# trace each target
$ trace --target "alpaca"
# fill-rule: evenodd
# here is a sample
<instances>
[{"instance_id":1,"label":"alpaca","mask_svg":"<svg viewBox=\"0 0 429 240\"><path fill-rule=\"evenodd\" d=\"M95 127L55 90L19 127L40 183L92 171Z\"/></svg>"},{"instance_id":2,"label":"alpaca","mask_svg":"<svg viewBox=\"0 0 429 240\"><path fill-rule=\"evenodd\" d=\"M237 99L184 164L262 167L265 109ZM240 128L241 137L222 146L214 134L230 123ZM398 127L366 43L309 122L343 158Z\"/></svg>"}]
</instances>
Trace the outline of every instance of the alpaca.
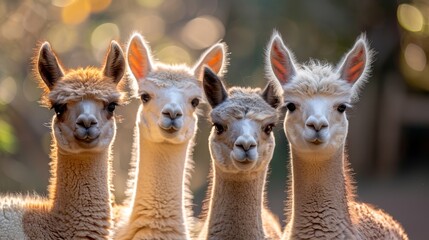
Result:
<instances>
[{"instance_id":1,"label":"alpaca","mask_svg":"<svg viewBox=\"0 0 429 240\"><path fill-rule=\"evenodd\" d=\"M220 74L225 71L226 63L226 45L217 43L205 52L192 69L184 65L174 66L153 62L150 49L140 34L134 34L129 42L127 52L127 60L130 72L138 85L138 95L142 102L137 114L135 140L136 154L135 172L131 180L135 182L131 188L130 201L121 213L120 219L115 230L115 239L188 239L192 214L189 206L190 198L188 187L188 175L192 164L191 157L193 146L193 138L196 132L197 121L196 110L202 98L202 84L199 79L203 65L209 65L215 72Z\"/></svg>"},{"instance_id":2,"label":"alpaca","mask_svg":"<svg viewBox=\"0 0 429 240\"><path fill-rule=\"evenodd\" d=\"M40 86L44 89L41 104L56 111L51 124L53 141L51 156L51 174L48 199L30 196L24 197L2 197L0 203L0 239L107 239L110 233L111 216L110 165L111 146L115 137L116 127L114 113L115 107L123 102L123 95L117 86L125 73L125 60L121 48L116 42L112 41L106 57L103 69L90 68L65 70L59 62L48 42L43 43L39 51L35 64L35 70Z\"/></svg>"},{"instance_id":3,"label":"alpaca","mask_svg":"<svg viewBox=\"0 0 429 240\"><path fill-rule=\"evenodd\" d=\"M337 67L313 61L306 65L299 66L295 62L293 55L284 44L279 34L275 31L268 46L267 59L267 71L270 78L274 78L282 87L284 92L283 96L287 111L284 123L284 130L290 144L292 181L289 183L291 191L289 214L289 221L283 235L284 239L409 239L402 227L392 217L380 210L367 204L356 201L350 174L350 169L345 150L345 144L348 128L348 121L346 117L346 111L357 98L359 90L368 77L372 58L372 52L364 35L359 37L353 47L345 56Z\"/></svg>"},{"instance_id":4,"label":"alpaca","mask_svg":"<svg viewBox=\"0 0 429 240\"><path fill-rule=\"evenodd\" d=\"M203 83L204 91L207 99L212 108L210 115L213 126L209 139L209 146L212 159L212 180L208 205L204 225L198 239L279 239L281 235L281 229L278 221L273 223L278 228L277 236L269 236L264 230L264 225L271 226L273 225L262 223L267 220L270 215L264 216L268 213L264 208L264 187L269 163L273 155L275 140L272 131L278 119L278 113L276 109L281 101L281 96L278 92L276 84L268 83L265 90L234 87L226 91L220 79L209 68L205 68Z\"/></svg>"}]
</instances>

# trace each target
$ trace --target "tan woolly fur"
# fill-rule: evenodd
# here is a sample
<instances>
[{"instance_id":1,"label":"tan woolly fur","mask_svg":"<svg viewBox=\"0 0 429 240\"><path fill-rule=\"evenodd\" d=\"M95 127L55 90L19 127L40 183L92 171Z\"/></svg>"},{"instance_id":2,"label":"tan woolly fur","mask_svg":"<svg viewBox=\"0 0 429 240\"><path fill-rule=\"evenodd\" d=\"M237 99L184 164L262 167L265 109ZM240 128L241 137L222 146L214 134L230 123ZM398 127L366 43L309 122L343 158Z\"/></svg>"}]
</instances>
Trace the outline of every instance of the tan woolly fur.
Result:
<instances>
[{"instance_id":1,"label":"tan woolly fur","mask_svg":"<svg viewBox=\"0 0 429 240\"><path fill-rule=\"evenodd\" d=\"M354 189L345 147L345 142L348 130L348 123L346 111L357 98L359 92L368 77L373 55L365 36L361 34L352 48L345 56L336 67L315 61L300 66L296 64L292 53L284 44L279 34L275 31L268 46L266 67L268 77L281 85L283 90L284 104L287 109L284 124L284 131L289 142L291 159L290 166L292 176L289 182L289 199L286 205L286 216L288 220L282 239L408 239L404 229L388 214L365 203L358 202L355 197Z\"/></svg>"},{"instance_id":2,"label":"tan woolly fur","mask_svg":"<svg viewBox=\"0 0 429 240\"><path fill-rule=\"evenodd\" d=\"M207 68L204 77L204 88L206 97L212 108L210 115L210 122L214 125L209 138L209 145L212 161L210 185L204 211L201 217L204 223L197 239L279 239L281 235L281 228L277 218L265 207L265 194L264 190L269 163L272 157L275 145L275 141L272 129L278 120L278 113L277 108L281 100L281 96L276 89L276 84L268 84L265 90L257 89L233 87L226 91L220 79Z\"/></svg>"},{"instance_id":3,"label":"tan woolly fur","mask_svg":"<svg viewBox=\"0 0 429 240\"><path fill-rule=\"evenodd\" d=\"M117 43L112 41L102 69L93 68L64 70L48 43L43 43L35 59L35 72L40 85L44 90L41 103L46 107L54 108L56 113L52 120L51 126L53 139L51 153L51 173L48 199L36 196L8 196L0 198L0 239L109 239L111 228L111 204L112 198L110 182L111 174L111 147L115 136L116 126L113 110L115 106L123 101L121 89L117 86L125 71L125 60L121 49Z\"/></svg>"},{"instance_id":4,"label":"tan woolly fur","mask_svg":"<svg viewBox=\"0 0 429 240\"><path fill-rule=\"evenodd\" d=\"M222 43L217 43L203 53L201 57L192 68L185 65L169 65L157 62L153 59L150 48L141 35L135 32L132 36L127 48L127 61L129 68L129 74L135 86L133 95L141 99L141 103L137 115L134 140L134 158L131 164L133 168L130 173L128 197L118 217L114 238L119 239L189 239L192 226L191 194L189 188L189 179L193 164L192 159L193 141L197 128L197 111L198 105L202 100L201 68L207 64L220 74L226 70L226 45Z\"/></svg>"}]
</instances>

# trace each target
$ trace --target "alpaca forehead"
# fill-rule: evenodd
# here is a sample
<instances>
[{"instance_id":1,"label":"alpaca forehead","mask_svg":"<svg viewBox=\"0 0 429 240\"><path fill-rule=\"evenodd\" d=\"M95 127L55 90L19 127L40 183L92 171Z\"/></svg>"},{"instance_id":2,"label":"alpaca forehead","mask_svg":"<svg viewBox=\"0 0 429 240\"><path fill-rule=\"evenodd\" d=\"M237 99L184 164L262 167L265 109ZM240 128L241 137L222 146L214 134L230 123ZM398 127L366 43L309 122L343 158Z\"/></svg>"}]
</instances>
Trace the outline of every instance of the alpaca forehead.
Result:
<instances>
[{"instance_id":1,"label":"alpaca forehead","mask_svg":"<svg viewBox=\"0 0 429 240\"><path fill-rule=\"evenodd\" d=\"M296 75L292 78L290 82L284 85L283 88L285 92L285 97L289 93L293 93L309 97L316 95L347 95L345 94L352 95L352 85L341 79L339 74L337 70L333 69L331 65L323 65L315 63L312 63L312 65L303 67L297 71Z\"/></svg>"},{"instance_id":2,"label":"alpaca forehead","mask_svg":"<svg viewBox=\"0 0 429 240\"><path fill-rule=\"evenodd\" d=\"M230 121L232 122L243 119L249 119L258 122L274 121L273 122L277 121L277 114L276 110L272 108L267 104L266 105L262 104L259 106L252 103L252 99L246 99L249 101L242 101L245 99L241 99L241 101L232 101L229 99L223 103L219 106L212 110L211 117L212 121Z\"/></svg>"},{"instance_id":3,"label":"alpaca forehead","mask_svg":"<svg viewBox=\"0 0 429 240\"><path fill-rule=\"evenodd\" d=\"M107 102L122 102L123 94L118 88L116 84L110 79L103 77L102 74L94 70L86 71L80 70L82 71L74 71L67 74L55 84L54 88L49 92L48 97L52 103L57 102L64 103L83 100L81 99L92 99Z\"/></svg>"},{"instance_id":4,"label":"alpaca forehead","mask_svg":"<svg viewBox=\"0 0 429 240\"><path fill-rule=\"evenodd\" d=\"M161 86L156 82L150 80L152 79L148 79L148 81L144 81L140 87L139 92L140 95L144 93L148 93L154 95L158 98L163 99L169 99L180 100L184 98L200 97L202 94L202 89L196 85L191 83L182 85L183 86L171 85L168 84Z\"/></svg>"},{"instance_id":5,"label":"alpaca forehead","mask_svg":"<svg viewBox=\"0 0 429 240\"><path fill-rule=\"evenodd\" d=\"M171 66L157 65L154 70L150 72L145 80L149 81L153 83L159 87L166 87L173 86L181 88L186 88L194 85L198 86L201 85L201 81L198 80L190 69L184 65Z\"/></svg>"}]
</instances>

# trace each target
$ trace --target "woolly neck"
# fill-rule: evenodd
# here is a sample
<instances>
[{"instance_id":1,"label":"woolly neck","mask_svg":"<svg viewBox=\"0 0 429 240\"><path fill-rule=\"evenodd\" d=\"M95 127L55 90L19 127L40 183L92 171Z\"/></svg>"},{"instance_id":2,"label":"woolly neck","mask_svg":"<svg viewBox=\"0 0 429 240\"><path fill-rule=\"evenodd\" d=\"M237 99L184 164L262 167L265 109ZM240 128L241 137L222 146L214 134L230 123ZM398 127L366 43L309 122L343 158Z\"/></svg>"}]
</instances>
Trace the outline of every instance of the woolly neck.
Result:
<instances>
[{"instance_id":1,"label":"woolly neck","mask_svg":"<svg viewBox=\"0 0 429 240\"><path fill-rule=\"evenodd\" d=\"M265 239L261 214L263 205L264 185L267 172L263 171L256 173L251 173L252 175L245 173L224 173L215 166L213 166L213 184L211 188L211 192L209 208L207 218L200 236L206 239Z\"/></svg>"},{"instance_id":2,"label":"woolly neck","mask_svg":"<svg viewBox=\"0 0 429 240\"><path fill-rule=\"evenodd\" d=\"M181 144L161 143L155 143L143 138L140 133L139 140L139 160L137 166L137 172L135 189L132 204L132 211L127 224L127 229L125 234L129 237L138 235L141 238L145 238L158 237L166 239L175 239L173 238L185 239L189 238L186 222L184 184L185 186L186 176L185 170L189 144L190 140Z\"/></svg>"},{"instance_id":3,"label":"woolly neck","mask_svg":"<svg viewBox=\"0 0 429 240\"><path fill-rule=\"evenodd\" d=\"M346 171L344 163L344 146L341 146L336 152L329 156L317 154L305 154L296 150L291 145L292 193L292 200L290 221L284 234L283 239L299 239L308 238L327 237L327 233L337 237L340 235L353 238L351 227L352 225L348 207L348 192L346 184Z\"/></svg>"}]
</instances>

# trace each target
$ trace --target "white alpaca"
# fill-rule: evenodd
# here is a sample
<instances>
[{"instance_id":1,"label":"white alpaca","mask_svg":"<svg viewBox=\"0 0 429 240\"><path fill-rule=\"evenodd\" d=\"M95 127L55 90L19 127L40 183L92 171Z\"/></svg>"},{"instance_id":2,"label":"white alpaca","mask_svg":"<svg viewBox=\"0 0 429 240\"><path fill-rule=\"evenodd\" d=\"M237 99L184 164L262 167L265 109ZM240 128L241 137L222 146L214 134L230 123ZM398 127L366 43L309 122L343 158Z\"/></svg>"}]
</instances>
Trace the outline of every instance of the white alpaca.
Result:
<instances>
[{"instance_id":1,"label":"white alpaca","mask_svg":"<svg viewBox=\"0 0 429 240\"><path fill-rule=\"evenodd\" d=\"M191 210L186 201L190 201L190 195L187 188L189 170L192 164L190 158L193 147L193 138L196 132L197 118L195 111L202 97L202 84L199 79L203 65L208 65L218 73L222 73L226 66L226 46L219 43L207 50L192 69L184 65L176 66L165 65L160 63L154 63L148 46L140 34L134 34L128 46L127 57L130 71L138 85L138 95L141 99L142 103L137 114L135 139L137 160L133 187L129 207L122 210L122 215L116 231L115 238L120 239L187 239L189 235Z\"/></svg>"},{"instance_id":2,"label":"white alpaca","mask_svg":"<svg viewBox=\"0 0 429 240\"><path fill-rule=\"evenodd\" d=\"M116 131L116 125L114 115L115 106L122 103L122 94L117 86L125 71L125 60L120 46L115 42L111 43L103 69L92 68L63 70L49 44L45 42L40 48L35 68L40 84L45 91L41 102L47 107L55 109L55 115L52 120L52 134L53 140L51 156L51 175L48 200L36 197L6 197L0 199L0 239L107 239L110 233L111 219L110 166L111 147Z\"/></svg>"},{"instance_id":3,"label":"white alpaca","mask_svg":"<svg viewBox=\"0 0 429 240\"><path fill-rule=\"evenodd\" d=\"M291 192L289 220L282 239L408 239L401 225L387 214L369 205L355 201L354 190L350 178L348 162L345 151L345 144L348 128L348 122L345 111L357 97L359 89L366 80L370 69L372 55L365 37L361 36L337 67L312 61L307 65L298 66L295 62L292 54L283 43L281 38L278 34L274 33L268 47L267 70L271 78L276 78L283 88L287 112L284 123L284 130L290 144L292 179L290 183Z\"/></svg>"},{"instance_id":4,"label":"white alpaca","mask_svg":"<svg viewBox=\"0 0 429 240\"><path fill-rule=\"evenodd\" d=\"M279 239L281 234L281 227L277 221L267 223L268 219L263 212L264 200L264 189L269 162L272 158L275 145L275 141L272 130L278 119L277 107L281 101L281 96L276 88L276 84L269 83L264 90L233 87L226 91L220 79L210 69L206 68L204 74L203 86L206 97L212 108L210 118L214 127L209 138L209 146L212 159L212 176L208 206L204 225L198 239ZM278 229L274 237L264 231L264 225L269 226L276 225L272 229Z\"/></svg>"}]
</instances>

